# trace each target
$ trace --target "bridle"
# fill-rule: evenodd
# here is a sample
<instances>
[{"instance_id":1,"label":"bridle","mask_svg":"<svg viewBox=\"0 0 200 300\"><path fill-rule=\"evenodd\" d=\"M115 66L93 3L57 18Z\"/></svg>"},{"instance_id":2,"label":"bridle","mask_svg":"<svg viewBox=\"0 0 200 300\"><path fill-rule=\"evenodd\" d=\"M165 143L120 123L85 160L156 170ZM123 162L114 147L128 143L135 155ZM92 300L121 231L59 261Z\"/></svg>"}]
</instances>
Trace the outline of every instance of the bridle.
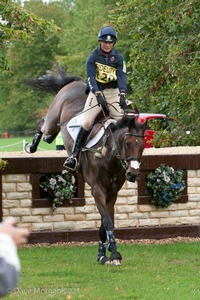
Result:
<instances>
[{"instance_id":1,"label":"bridle","mask_svg":"<svg viewBox=\"0 0 200 300\"><path fill-rule=\"evenodd\" d=\"M138 162L138 166L140 163L138 157L134 156L130 156L132 157L125 158L125 160L121 161L121 163L124 169L127 169L128 165L127 163L131 161L133 161ZM125 135L124 141L126 141L126 136L132 136L140 138L144 138L144 134L135 133L127 132Z\"/></svg>"},{"instance_id":2,"label":"bridle","mask_svg":"<svg viewBox=\"0 0 200 300\"><path fill-rule=\"evenodd\" d=\"M127 132L125 135L127 135L125 136L129 135L137 137L144 138L144 135L136 133Z\"/></svg>"}]
</instances>

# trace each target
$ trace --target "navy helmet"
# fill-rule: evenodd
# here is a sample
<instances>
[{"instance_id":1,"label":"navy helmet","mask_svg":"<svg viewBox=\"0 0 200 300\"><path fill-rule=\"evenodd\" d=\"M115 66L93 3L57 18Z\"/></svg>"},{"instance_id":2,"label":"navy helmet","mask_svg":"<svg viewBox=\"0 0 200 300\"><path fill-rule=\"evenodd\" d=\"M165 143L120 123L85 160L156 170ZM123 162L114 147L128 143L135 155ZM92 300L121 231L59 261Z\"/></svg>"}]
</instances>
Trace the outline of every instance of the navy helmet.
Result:
<instances>
[{"instance_id":1,"label":"navy helmet","mask_svg":"<svg viewBox=\"0 0 200 300\"><path fill-rule=\"evenodd\" d=\"M103 27L99 32L98 35L98 40L101 41L113 42L115 43L117 39L117 35L116 32L112 26L107 26Z\"/></svg>"}]
</instances>

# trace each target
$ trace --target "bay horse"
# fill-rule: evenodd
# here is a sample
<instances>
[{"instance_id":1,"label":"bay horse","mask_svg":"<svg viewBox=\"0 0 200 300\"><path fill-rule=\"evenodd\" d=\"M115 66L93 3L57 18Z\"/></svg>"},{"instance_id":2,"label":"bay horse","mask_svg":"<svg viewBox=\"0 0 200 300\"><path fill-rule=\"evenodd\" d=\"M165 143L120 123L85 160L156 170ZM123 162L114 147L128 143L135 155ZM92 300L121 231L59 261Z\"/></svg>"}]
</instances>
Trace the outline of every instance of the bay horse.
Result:
<instances>
[{"instance_id":1,"label":"bay horse","mask_svg":"<svg viewBox=\"0 0 200 300\"><path fill-rule=\"evenodd\" d=\"M104 128L103 136L91 148L83 148L78 159L79 163L79 167L76 175L81 177L91 188L91 192L94 198L96 205L101 217L101 224L99 230L99 235L100 239L99 243L97 260L102 264L121 265L122 255L117 251L117 247L114 234L114 206L117 199L117 195L126 180L133 182L137 179L143 151L145 146L144 141L144 132L146 128L146 123L140 119L139 112L135 112L132 108L132 111L124 114L120 120L115 123L111 122L106 129L102 120L95 122L94 129L99 126ZM73 139L68 131L67 126L73 116L80 115L84 107L87 96L85 92L85 85L84 80L77 76L70 77L63 70L59 70L59 75L47 74L37 79L27 80L28 84L43 90L57 93L49 108L46 117L44 117L31 143L25 145L25 150L29 153L35 152L42 137L46 142L51 143L55 138L59 131L61 130L66 151L69 155L72 149ZM110 257L106 257L106 242L108 243L107 248L111 252ZM105 112L102 117L105 118Z\"/></svg>"}]
</instances>

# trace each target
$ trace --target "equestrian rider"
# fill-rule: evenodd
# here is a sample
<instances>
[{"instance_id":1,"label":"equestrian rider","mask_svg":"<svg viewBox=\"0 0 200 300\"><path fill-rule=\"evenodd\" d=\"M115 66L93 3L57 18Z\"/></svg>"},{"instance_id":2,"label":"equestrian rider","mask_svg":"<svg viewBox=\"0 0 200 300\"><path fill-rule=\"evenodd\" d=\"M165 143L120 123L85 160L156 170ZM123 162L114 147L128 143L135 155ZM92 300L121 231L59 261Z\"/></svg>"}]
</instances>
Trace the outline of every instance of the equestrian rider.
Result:
<instances>
[{"instance_id":1,"label":"equestrian rider","mask_svg":"<svg viewBox=\"0 0 200 300\"><path fill-rule=\"evenodd\" d=\"M76 169L77 163L77 157L88 136L95 119L102 109L106 108L112 118L116 120L122 117L123 111L126 106L126 98L125 100L127 86L126 85L126 65L122 54L115 50L114 46L117 40L117 34L113 27L107 26L100 29L98 36L99 46L91 52L86 61L86 69L88 82L90 91L87 98L83 112L84 120L73 146L71 156L68 157L64 164L65 167L73 170Z\"/></svg>"}]
</instances>

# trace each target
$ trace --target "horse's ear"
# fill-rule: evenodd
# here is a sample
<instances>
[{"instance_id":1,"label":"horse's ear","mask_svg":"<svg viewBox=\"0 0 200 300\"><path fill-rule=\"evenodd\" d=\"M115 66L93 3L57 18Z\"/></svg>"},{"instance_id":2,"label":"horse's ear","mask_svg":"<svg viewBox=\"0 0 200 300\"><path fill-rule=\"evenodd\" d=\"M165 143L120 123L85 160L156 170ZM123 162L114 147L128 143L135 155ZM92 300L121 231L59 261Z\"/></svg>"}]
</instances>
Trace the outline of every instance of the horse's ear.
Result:
<instances>
[{"instance_id":1,"label":"horse's ear","mask_svg":"<svg viewBox=\"0 0 200 300\"><path fill-rule=\"evenodd\" d=\"M128 101L127 104L125 111L127 114L130 113L139 114L139 112L138 108L135 104L133 105L131 101Z\"/></svg>"},{"instance_id":2,"label":"horse's ear","mask_svg":"<svg viewBox=\"0 0 200 300\"><path fill-rule=\"evenodd\" d=\"M137 123L140 124L141 128L142 126L145 131L147 127L147 119L145 118L141 118L139 114L136 119Z\"/></svg>"}]
</instances>

